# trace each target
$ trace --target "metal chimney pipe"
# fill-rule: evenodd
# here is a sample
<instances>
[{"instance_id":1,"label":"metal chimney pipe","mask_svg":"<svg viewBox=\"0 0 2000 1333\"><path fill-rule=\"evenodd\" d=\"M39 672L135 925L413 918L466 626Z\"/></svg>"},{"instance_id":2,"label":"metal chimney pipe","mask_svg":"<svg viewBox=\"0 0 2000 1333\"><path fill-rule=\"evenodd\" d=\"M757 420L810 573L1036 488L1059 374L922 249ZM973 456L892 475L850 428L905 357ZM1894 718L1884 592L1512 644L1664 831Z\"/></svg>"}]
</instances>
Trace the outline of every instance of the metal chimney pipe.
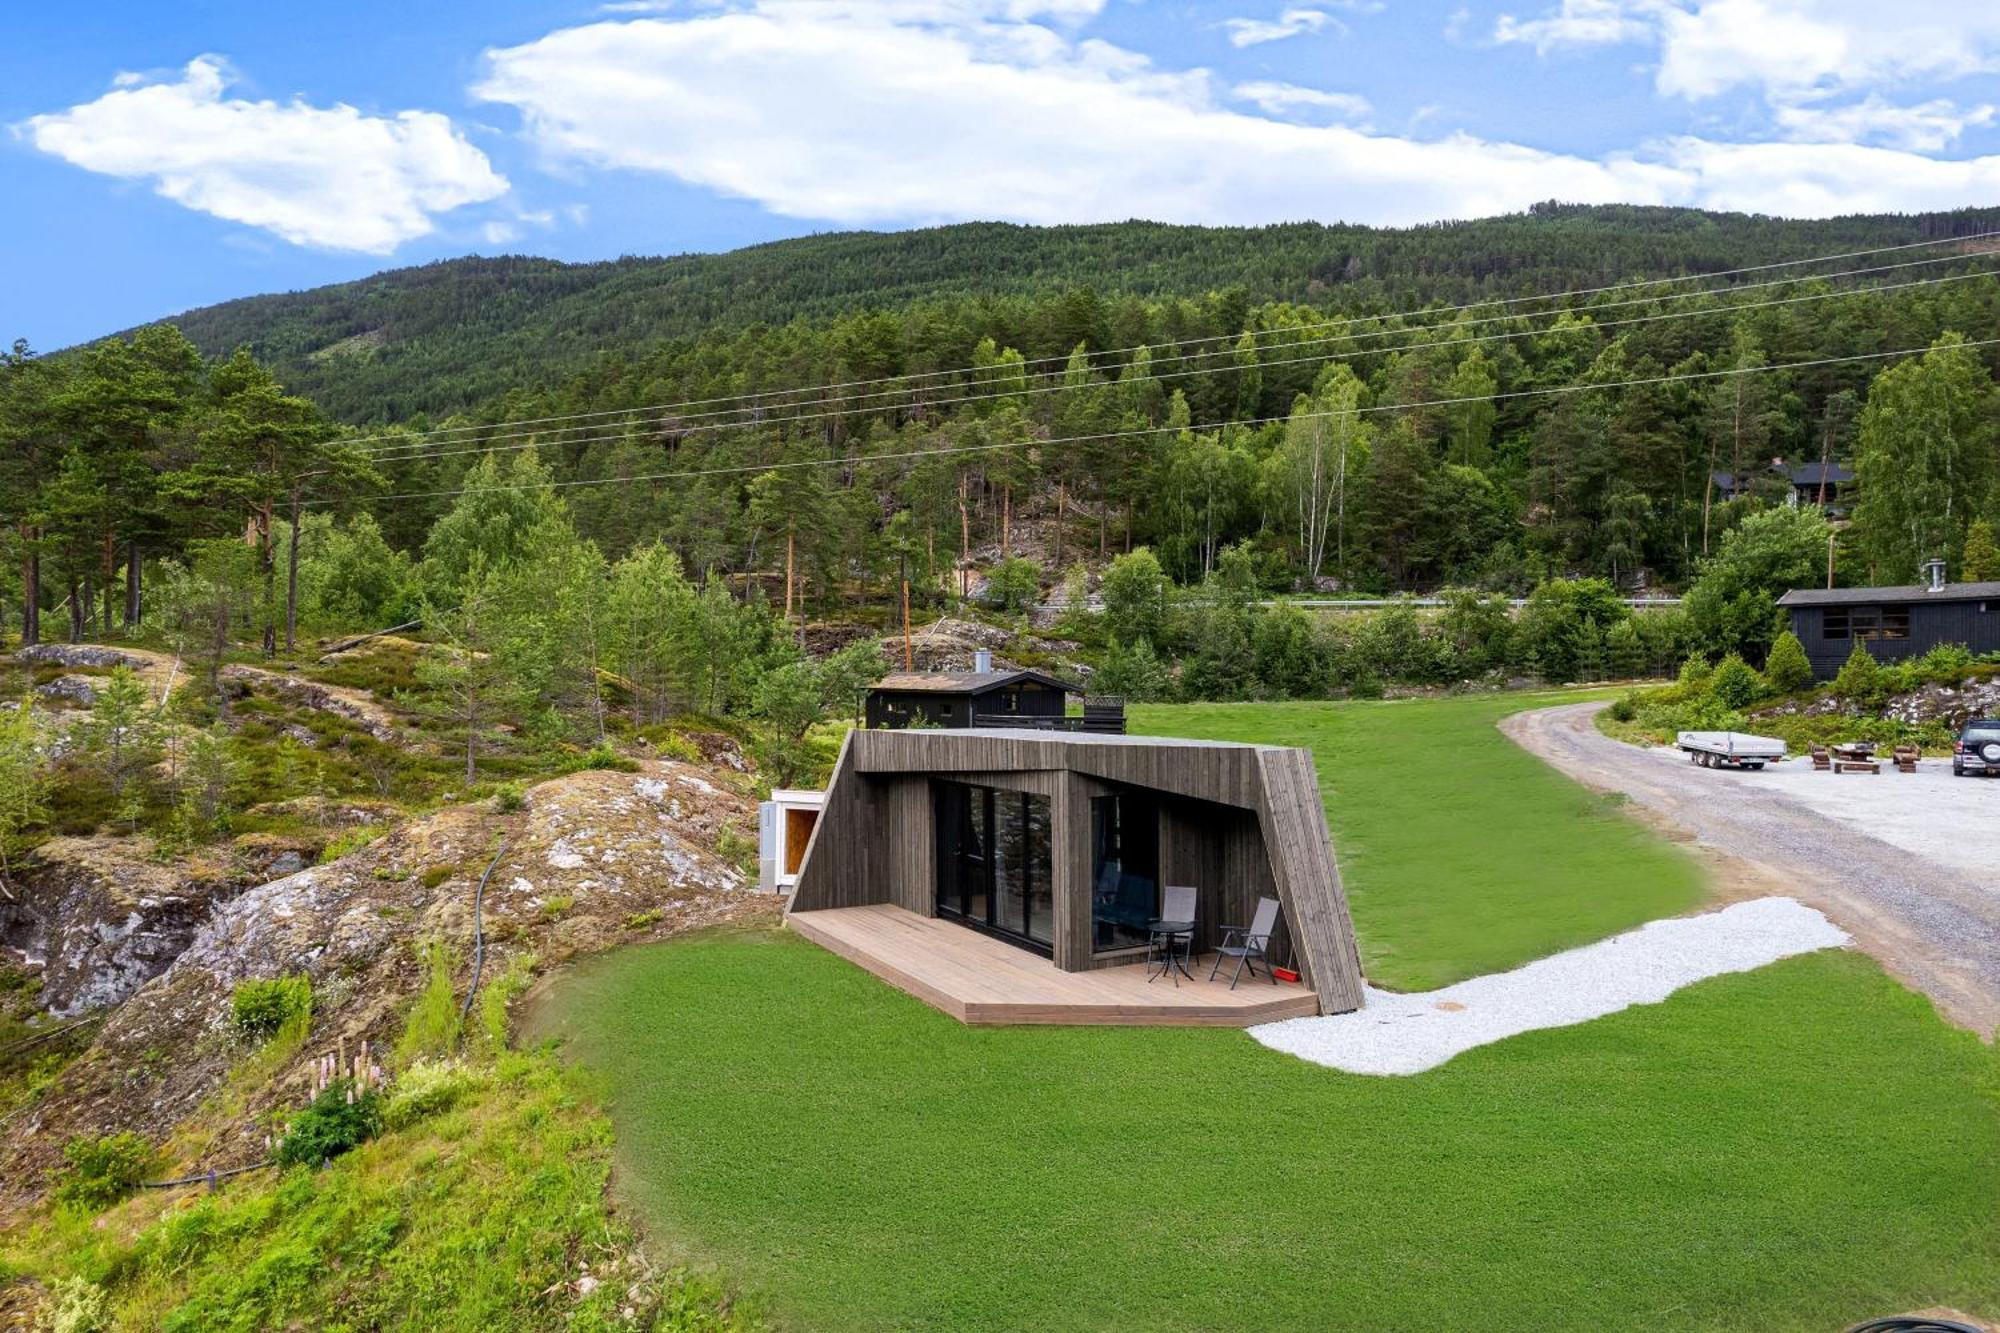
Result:
<instances>
[{"instance_id":1,"label":"metal chimney pipe","mask_svg":"<svg viewBox=\"0 0 2000 1333\"><path fill-rule=\"evenodd\" d=\"M974 671L981 674L990 673L993 669L993 660L991 651L984 649L975 650L974 659Z\"/></svg>"},{"instance_id":2,"label":"metal chimney pipe","mask_svg":"<svg viewBox=\"0 0 2000 1333\"><path fill-rule=\"evenodd\" d=\"M1937 592L1944 590L1946 583L1945 579L1946 561L1934 558L1923 562L1921 567L1926 579L1928 591Z\"/></svg>"}]
</instances>

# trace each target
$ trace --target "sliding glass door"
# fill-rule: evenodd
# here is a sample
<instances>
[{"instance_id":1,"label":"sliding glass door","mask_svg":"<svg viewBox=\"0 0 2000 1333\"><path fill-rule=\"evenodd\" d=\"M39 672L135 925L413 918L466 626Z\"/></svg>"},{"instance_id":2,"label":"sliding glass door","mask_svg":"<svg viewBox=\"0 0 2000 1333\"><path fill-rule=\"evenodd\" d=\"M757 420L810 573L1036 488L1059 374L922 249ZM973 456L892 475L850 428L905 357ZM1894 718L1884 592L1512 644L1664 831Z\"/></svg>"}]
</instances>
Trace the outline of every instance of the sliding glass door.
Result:
<instances>
[{"instance_id":1,"label":"sliding glass door","mask_svg":"<svg viewBox=\"0 0 2000 1333\"><path fill-rule=\"evenodd\" d=\"M939 914L1045 953L1052 950L1054 920L1050 799L1044 796L939 780L933 783L935 826L937 833L937 906Z\"/></svg>"}]
</instances>

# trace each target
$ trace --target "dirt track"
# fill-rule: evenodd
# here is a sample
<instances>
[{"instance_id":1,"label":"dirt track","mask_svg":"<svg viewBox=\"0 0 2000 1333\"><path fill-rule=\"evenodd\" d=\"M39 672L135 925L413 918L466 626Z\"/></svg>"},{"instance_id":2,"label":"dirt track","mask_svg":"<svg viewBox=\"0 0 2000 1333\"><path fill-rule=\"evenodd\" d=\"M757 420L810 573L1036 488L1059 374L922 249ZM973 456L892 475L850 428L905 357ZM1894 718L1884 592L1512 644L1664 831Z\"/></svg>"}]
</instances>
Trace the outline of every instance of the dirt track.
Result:
<instances>
[{"instance_id":1,"label":"dirt track","mask_svg":"<svg viewBox=\"0 0 2000 1333\"><path fill-rule=\"evenodd\" d=\"M1656 823L1695 841L1715 865L1719 887L1726 898L1782 892L1820 909L1849 932L1892 973L1932 998L1949 1018L1991 1039L2000 1025L2000 858L1990 879L1979 882L1949 865L1856 831L1851 824L1826 816L1783 794L1784 784L1713 772L1671 755L1623 744L1601 734L1592 720L1603 704L1576 704L1515 714L1500 723L1503 731L1526 749L1589 787L1624 794ZM1968 829L1941 818L1937 838L1995 837L1993 828Z\"/></svg>"}]
</instances>

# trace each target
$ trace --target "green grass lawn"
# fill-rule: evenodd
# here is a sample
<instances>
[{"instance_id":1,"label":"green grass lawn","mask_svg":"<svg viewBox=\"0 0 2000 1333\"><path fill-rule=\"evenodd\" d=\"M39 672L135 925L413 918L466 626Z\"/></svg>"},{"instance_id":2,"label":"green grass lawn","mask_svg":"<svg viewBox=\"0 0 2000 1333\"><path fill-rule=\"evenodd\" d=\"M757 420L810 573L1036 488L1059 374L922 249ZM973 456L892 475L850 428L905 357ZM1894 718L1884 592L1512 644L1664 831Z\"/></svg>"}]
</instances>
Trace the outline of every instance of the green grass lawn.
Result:
<instances>
[{"instance_id":1,"label":"green grass lawn","mask_svg":"<svg viewBox=\"0 0 2000 1333\"><path fill-rule=\"evenodd\" d=\"M1856 954L1822 953L1688 988L1665 1003L1481 1048L1411 1079L1348 1076L1268 1051L1240 1032L1205 1029L968 1029L789 934L753 930L626 950L580 965L551 993L536 1022L607 1079L623 1187L656 1238L685 1258L717 1263L795 1327L967 1329L1818 1329L1929 1303L2000 1312L2000 1059ZM1695 865L1507 743L1491 726L1522 697L1355 705L1251 705L1139 710L1140 728L1314 746L1372 974L1401 987L1428 986L1513 964L1693 905L1702 889Z\"/></svg>"},{"instance_id":2,"label":"green grass lawn","mask_svg":"<svg viewBox=\"0 0 2000 1333\"><path fill-rule=\"evenodd\" d=\"M2000 1121L1994 1056L1856 954L1825 953L1698 985L1664 1003L1475 1050L1421 1077L1388 1079L1339 1074L1268 1051L1234 1030L967 1028L792 935L763 930L629 949L582 965L542 1019L608 1080L625 1193L679 1257L717 1262L793 1327L967 1329L1835 1329L1863 1315L1943 1302L1993 1312L2000 1289Z\"/></svg>"},{"instance_id":3,"label":"green grass lawn","mask_svg":"<svg viewBox=\"0 0 2000 1333\"><path fill-rule=\"evenodd\" d=\"M1704 892L1699 868L1690 856L1651 835L1606 798L1571 782L1507 740L1493 723L1528 706L1592 697L1571 692L1558 696L1491 695L1368 703L1225 704L1134 707L1130 722L1135 732L1301 746L1312 749L1368 976L1373 984L1399 990L1425 990L1516 965L1695 907Z\"/></svg>"}]
</instances>

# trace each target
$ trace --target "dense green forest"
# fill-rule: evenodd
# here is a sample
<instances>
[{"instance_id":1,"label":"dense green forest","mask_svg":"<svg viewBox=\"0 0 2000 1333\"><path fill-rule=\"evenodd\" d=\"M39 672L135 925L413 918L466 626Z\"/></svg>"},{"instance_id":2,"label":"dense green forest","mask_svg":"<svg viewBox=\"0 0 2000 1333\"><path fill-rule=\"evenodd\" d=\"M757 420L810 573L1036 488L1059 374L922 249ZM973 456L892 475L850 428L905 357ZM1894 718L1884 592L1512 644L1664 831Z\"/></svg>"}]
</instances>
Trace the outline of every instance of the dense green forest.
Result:
<instances>
[{"instance_id":1,"label":"dense green forest","mask_svg":"<svg viewBox=\"0 0 2000 1333\"><path fill-rule=\"evenodd\" d=\"M232 603L271 651L299 626L364 630L425 614L442 634L535 550L561 566L545 583L597 609L611 569L671 570L697 598L733 597L803 641L806 620L886 624L906 579L921 617L976 600L1002 616L1068 605L1064 628L1144 682L1154 661L1249 659L1259 627L1199 611L1289 592L1470 590L1493 597L1595 579L1609 592L1694 586L1696 626L1627 659L1657 666L1684 645L1759 656L1771 638L1770 594L1823 576L1829 528L1772 462L1852 464L1859 489L1840 496L1838 578L1911 582L1920 559L1944 557L1957 577L1992 576L2000 283L1983 229L2000 228L2000 213L1798 224L1660 210L1548 208L1527 216L1424 230L957 227L895 236L830 236L710 258L591 267L469 260L315 293L234 304L125 336L43 358L18 345L0 374L0 509L20 590L9 618L25 635L114 636L144 624L148 582L242 583ZM1524 668L1560 676L1602 665L1610 611L1586 613L1597 647L1382 660L1409 679ZM1312 692L1382 672L1326 648L1311 670L1198 669L1191 692ZM483 363L458 386L477 406L458 416L340 425L405 416L463 356ZM371 332L349 318L409 321L378 344L301 362L301 352ZM516 355L560 333L591 347L576 357ZM1652 281L1685 271L1724 272L1706 283Z\"/></svg>"},{"instance_id":2,"label":"dense green forest","mask_svg":"<svg viewBox=\"0 0 2000 1333\"><path fill-rule=\"evenodd\" d=\"M1665 208L1550 205L1520 215L1403 229L1299 223L1256 228L1206 228L1146 223L1038 228L988 222L893 233L829 234L707 255L575 264L528 258L456 259L305 292L251 297L185 313L171 320L210 358L247 346L288 384L343 422L385 423L482 407L518 388L543 389L612 355L628 359L664 339L922 305L973 305L986 333L1032 357L1068 353L1078 329L1034 323L1029 307L1003 298L1042 297L1089 285L1113 302L1112 327L1130 333L1142 300L1230 294L1178 318L1201 320L1201 333L1236 332L1249 305L1285 301L1339 314L1366 314L1600 286L1638 278L1710 273L1794 258L2000 230L2000 209L1800 221Z\"/></svg>"}]
</instances>

